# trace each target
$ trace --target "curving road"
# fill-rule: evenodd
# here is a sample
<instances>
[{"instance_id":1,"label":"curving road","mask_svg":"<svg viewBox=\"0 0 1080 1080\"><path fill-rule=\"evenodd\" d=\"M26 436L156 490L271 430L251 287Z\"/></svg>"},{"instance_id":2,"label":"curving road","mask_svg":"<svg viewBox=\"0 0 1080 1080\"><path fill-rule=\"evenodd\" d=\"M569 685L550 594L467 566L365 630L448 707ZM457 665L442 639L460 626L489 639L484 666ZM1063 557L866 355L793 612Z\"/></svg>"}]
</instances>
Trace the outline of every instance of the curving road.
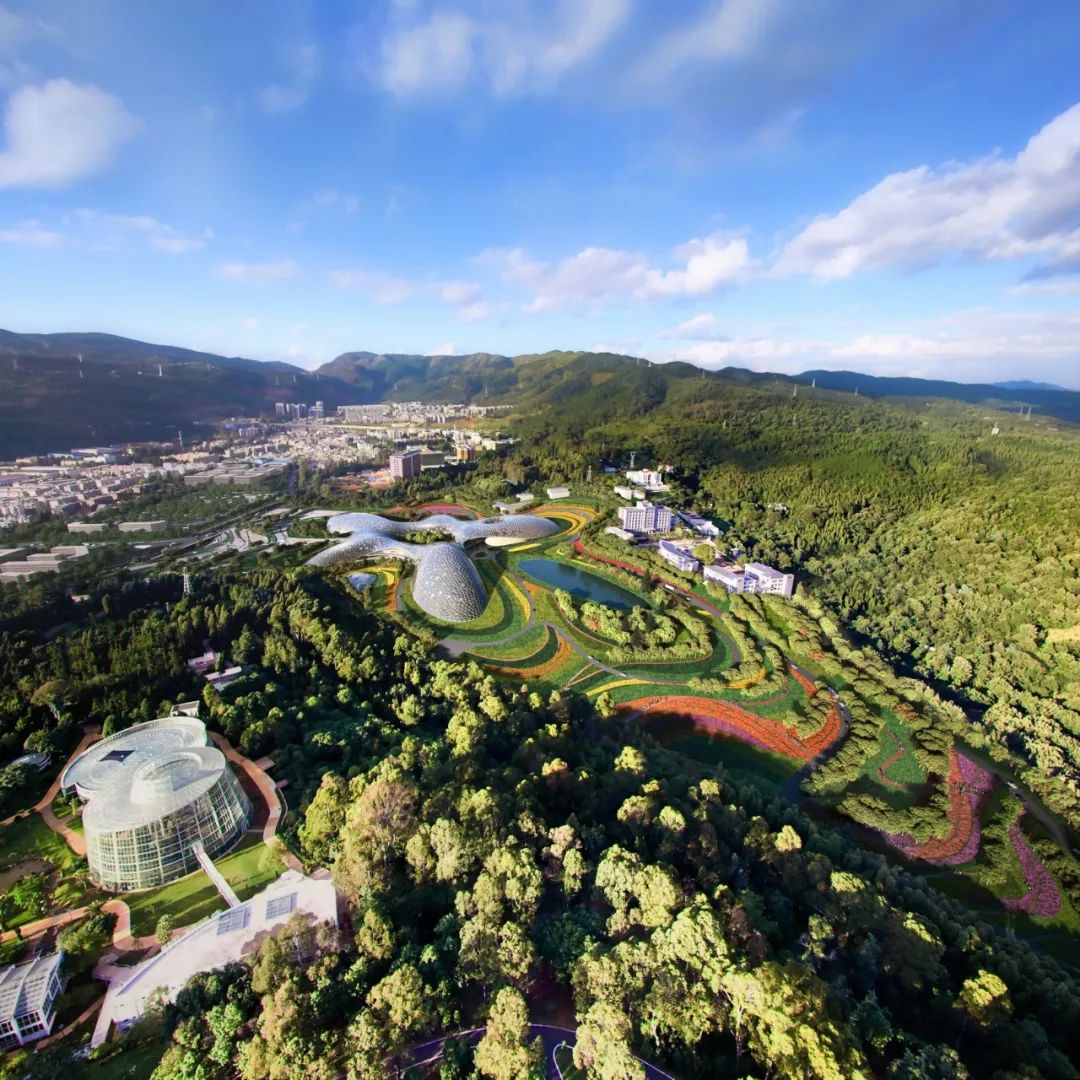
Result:
<instances>
[{"instance_id":1,"label":"curving road","mask_svg":"<svg viewBox=\"0 0 1080 1080\"><path fill-rule=\"evenodd\" d=\"M548 1080L563 1080L565 1074L561 1070L556 1059L556 1051L562 1047L572 1050L576 1043L576 1030L553 1025L529 1023L529 1032L531 1036L540 1038L544 1047L544 1055ZM445 1042L451 1038L468 1040L473 1043L478 1042L487 1030L482 1026L437 1037L413 1047L409 1054L409 1066L415 1067L433 1063L441 1059ZM642 1067L647 1080L677 1080L672 1075L642 1059L634 1057Z\"/></svg>"}]
</instances>

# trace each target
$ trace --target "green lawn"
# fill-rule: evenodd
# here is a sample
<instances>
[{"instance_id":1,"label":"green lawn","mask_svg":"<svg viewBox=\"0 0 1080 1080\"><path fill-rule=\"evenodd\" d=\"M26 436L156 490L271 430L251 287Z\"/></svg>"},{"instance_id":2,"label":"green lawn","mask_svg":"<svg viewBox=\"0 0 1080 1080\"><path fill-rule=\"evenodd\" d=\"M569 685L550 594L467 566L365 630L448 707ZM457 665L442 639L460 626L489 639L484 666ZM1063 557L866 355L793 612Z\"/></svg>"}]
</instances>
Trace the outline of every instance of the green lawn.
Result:
<instances>
[{"instance_id":1,"label":"green lawn","mask_svg":"<svg viewBox=\"0 0 1080 1080\"><path fill-rule=\"evenodd\" d=\"M189 925L225 907L224 902L205 874L200 871L160 889L131 894L126 898L131 910L133 936L144 936L154 933L158 918L167 913L172 916L177 927ZM242 842L241 846L220 860L215 860L220 871L242 900L263 888L285 869L280 859L262 843L261 834L252 833Z\"/></svg>"},{"instance_id":2,"label":"green lawn","mask_svg":"<svg viewBox=\"0 0 1080 1080\"><path fill-rule=\"evenodd\" d=\"M72 851L62 837L50 829L39 814L33 813L0 830L0 872L10 869L28 860L41 860L51 865L55 870L54 889L52 895L51 913L81 906L97 895L97 891L85 876L87 869L86 861ZM40 917L37 913L25 911L15 916L9 927L21 926Z\"/></svg>"},{"instance_id":3,"label":"green lawn","mask_svg":"<svg viewBox=\"0 0 1080 1080\"><path fill-rule=\"evenodd\" d=\"M879 784L877 769L901 747L904 751L904 755L891 764L885 772L887 778L897 783L915 787L925 782L926 774L915 755L910 731L900 718L889 710L883 710L884 725L880 737L877 751L863 762L862 775Z\"/></svg>"},{"instance_id":4,"label":"green lawn","mask_svg":"<svg viewBox=\"0 0 1080 1080\"><path fill-rule=\"evenodd\" d=\"M105 1061L90 1061L86 1063L86 1075L93 1080L147 1080L159 1063L169 1043L163 1039L159 1042L127 1047L121 1041L119 1051Z\"/></svg>"}]
</instances>

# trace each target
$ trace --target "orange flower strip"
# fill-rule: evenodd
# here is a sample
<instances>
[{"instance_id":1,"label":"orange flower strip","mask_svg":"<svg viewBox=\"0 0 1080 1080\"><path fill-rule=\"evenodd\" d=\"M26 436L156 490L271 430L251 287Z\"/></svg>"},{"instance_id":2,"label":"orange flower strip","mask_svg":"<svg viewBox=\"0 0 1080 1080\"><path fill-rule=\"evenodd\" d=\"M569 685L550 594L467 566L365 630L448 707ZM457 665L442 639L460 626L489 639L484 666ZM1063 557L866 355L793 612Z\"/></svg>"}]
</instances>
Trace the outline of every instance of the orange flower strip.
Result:
<instances>
[{"instance_id":1,"label":"orange flower strip","mask_svg":"<svg viewBox=\"0 0 1080 1080\"><path fill-rule=\"evenodd\" d=\"M802 738L792 729L776 721L760 716L732 703L694 696L671 696L673 697L635 699L620 705L618 712L624 715L635 713L670 713L690 717L702 730L736 739L796 760L809 761L833 744L841 734L842 724L838 706L834 705L820 729L808 738Z\"/></svg>"},{"instance_id":2,"label":"orange flower strip","mask_svg":"<svg viewBox=\"0 0 1080 1080\"><path fill-rule=\"evenodd\" d=\"M818 687L815 681L792 664L789 661L787 665L791 674L807 692L808 696L812 697L818 692Z\"/></svg>"}]
</instances>

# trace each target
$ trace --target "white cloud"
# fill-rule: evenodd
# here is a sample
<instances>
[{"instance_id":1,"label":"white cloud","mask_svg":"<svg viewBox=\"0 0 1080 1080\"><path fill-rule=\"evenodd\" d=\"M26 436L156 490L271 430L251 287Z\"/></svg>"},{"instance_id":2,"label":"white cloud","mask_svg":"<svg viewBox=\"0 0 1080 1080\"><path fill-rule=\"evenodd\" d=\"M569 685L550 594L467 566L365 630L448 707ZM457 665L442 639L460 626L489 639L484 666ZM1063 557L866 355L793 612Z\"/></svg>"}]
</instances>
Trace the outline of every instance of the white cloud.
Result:
<instances>
[{"instance_id":1,"label":"white cloud","mask_svg":"<svg viewBox=\"0 0 1080 1080\"><path fill-rule=\"evenodd\" d=\"M1063 296L1080 296L1080 281L1029 281L1006 289L1006 294L1012 297L1020 297L1034 295Z\"/></svg>"},{"instance_id":2,"label":"white cloud","mask_svg":"<svg viewBox=\"0 0 1080 1080\"><path fill-rule=\"evenodd\" d=\"M780 13L777 0L725 0L697 20L673 30L654 45L635 73L636 77L651 82L658 82L668 78L677 70L689 64L721 62L747 58L757 50Z\"/></svg>"},{"instance_id":3,"label":"white cloud","mask_svg":"<svg viewBox=\"0 0 1080 1080\"><path fill-rule=\"evenodd\" d=\"M1043 127L1013 159L996 155L969 163L952 164L936 169L924 165L888 176L836 214L820 216L785 246L776 268L779 273L809 273L822 280L846 278L860 271L891 267L922 268L951 258L987 262L1038 256L1050 270L1052 264L1080 258L1080 107L1078 103Z\"/></svg>"},{"instance_id":4,"label":"white cloud","mask_svg":"<svg viewBox=\"0 0 1080 1080\"><path fill-rule=\"evenodd\" d=\"M330 282L333 287L341 289L355 289L367 293L379 304L393 304L424 297L435 297L450 305L467 305L479 300L482 290L477 283L459 280L445 280L412 279L374 270L357 268L334 271L330 276Z\"/></svg>"},{"instance_id":5,"label":"white cloud","mask_svg":"<svg viewBox=\"0 0 1080 1080\"><path fill-rule=\"evenodd\" d=\"M0 243L21 246L45 248L55 248L61 246L67 242L69 238L63 233L42 227L37 220L30 219L21 222L10 228L0 229Z\"/></svg>"},{"instance_id":6,"label":"white cloud","mask_svg":"<svg viewBox=\"0 0 1080 1080\"><path fill-rule=\"evenodd\" d=\"M314 45L304 45L295 49L289 58L288 65L291 77L287 82L270 84L263 88L258 95L260 105L267 114L274 115L298 109L306 103L313 83L321 69L321 61L318 47Z\"/></svg>"},{"instance_id":7,"label":"white cloud","mask_svg":"<svg viewBox=\"0 0 1080 1080\"><path fill-rule=\"evenodd\" d=\"M62 187L102 171L110 165L121 147L141 130L142 125L124 106L119 99L92 85L78 85L65 79L55 79L38 86L24 86L10 94L5 112L5 145L0 154L0 186Z\"/></svg>"},{"instance_id":8,"label":"white cloud","mask_svg":"<svg viewBox=\"0 0 1080 1080\"><path fill-rule=\"evenodd\" d=\"M672 254L680 265L673 269L662 269L651 264L645 255L624 250L590 247L557 262L532 261L521 249L490 249L477 257L479 262L496 268L504 280L524 286L534 294L525 310L536 313L574 304L597 303L623 299L646 300L664 297L701 296L735 284L745 276L751 265L748 246L744 238L714 234L676 247Z\"/></svg>"},{"instance_id":9,"label":"white cloud","mask_svg":"<svg viewBox=\"0 0 1080 1080\"><path fill-rule=\"evenodd\" d=\"M1077 385L1075 357L1080 356L1080 312L1004 313L975 309L904 324L844 340L763 335L726 338L700 342L679 351L677 357L711 369L729 365L791 373L817 368L857 370L879 375L895 375L985 383L1016 377L1039 378L1067 385Z\"/></svg>"},{"instance_id":10,"label":"white cloud","mask_svg":"<svg viewBox=\"0 0 1080 1080\"><path fill-rule=\"evenodd\" d=\"M96 246L108 248L116 246L122 234L142 235L150 245L156 249L168 253L185 253L201 249L213 238L213 231L206 227L197 235L188 234L151 216L110 213L88 209L79 209L73 219L87 226L96 237Z\"/></svg>"},{"instance_id":11,"label":"white cloud","mask_svg":"<svg viewBox=\"0 0 1080 1080\"><path fill-rule=\"evenodd\" d=\"M220 265L218 273L221 278L228 281L251 284L270 284L294 278L299 272L299 268L295 262L288 259L258 263L231 262Z\"/></svg>"},{"instance_id":12,"label":"white cloud","mask_svg":"<svg viewBox=\"0 0 1080 1080\"><path fill-rule=\"evenodd\" d=\"M453 356L458 355L457 348L455 344L451 342L447 342L437 346L429 351L427 355L434 356Z\"/></svg>"},{"instance_id":13,"label":"white cloud","mask_svg":"<svg viewBox=\"0 0 1080 1080\"><path fill-rule=\"evenodd\" d=\"M718 321L714 315L707 313L701 313L686 320L670 330L662 333L661 337L673 339L706 340L715 338L717 334Z\"/></svg>"},{"instance_id":14,"label":"white cloud","mask_svg":"<svg viewBox=\"0 0 1080 1080\"><path fill-rule=\"evenodd\" d=\"M286 223L286 229L293 234L302 232L311 217L338 215L351 216L357 213L362 203L358 196L332 188L319 188L296 203L291 217Z\"/></svg>"},{"instance_id":15,"label":"white cloud","mask_svg":"<svg viewBox=\"0 0 1080 1080\"><path fill-rule=\"evenodd\" d=\"M557 4L507 5L493 18L474 18L460 12L437 11L393 29L383 38L377 78L386 89L403 96L437 92L462 86L474 78L485 82L499 95L538 93L552 89L566 73L588 62L605 47L625 21L630 9L630 0L562 0Z\"/></svg>"}]
</instances>

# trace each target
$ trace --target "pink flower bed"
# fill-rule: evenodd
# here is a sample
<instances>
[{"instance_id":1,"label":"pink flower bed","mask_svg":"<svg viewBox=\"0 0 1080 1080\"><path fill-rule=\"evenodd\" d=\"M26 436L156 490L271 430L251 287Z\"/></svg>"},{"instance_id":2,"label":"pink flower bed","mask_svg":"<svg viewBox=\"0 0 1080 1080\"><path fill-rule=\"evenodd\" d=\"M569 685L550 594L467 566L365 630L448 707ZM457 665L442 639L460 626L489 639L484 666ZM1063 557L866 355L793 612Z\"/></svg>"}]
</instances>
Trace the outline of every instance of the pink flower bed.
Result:
<instances>
[{"instance_id":1,"label":"pink flower bed","mask_svg":"<svg viewBox=\"0 0 1080 1080\"><path fill-rule=\"evenodd\" d=\"M1022 832L1018 820L1010 826L1009 836L1020 861L1028 892L1020 898L1002 900L1003 905L1010 911L1021 911L1033 916L1051 918L1060 910L1061 899L1055 880L1031 849Z\"/></svg>"},{"instance_id":2,"label":"pink flower bed","mask_svg":"<svg viewBox=\"0 0 1080 1080\"><path fill-rule=\"evenodd\" d=\"M945 836L920 843L906 834L886 834L886 839L896 848L910 858L918 858L935 865L952 866L969 862L977 855L981 840L981 823L979 813L982 801L994 784L993 774L954 748L952 752L948 785L950 804L948 815L950 829Z\"/></svg>"}]
</instances>

